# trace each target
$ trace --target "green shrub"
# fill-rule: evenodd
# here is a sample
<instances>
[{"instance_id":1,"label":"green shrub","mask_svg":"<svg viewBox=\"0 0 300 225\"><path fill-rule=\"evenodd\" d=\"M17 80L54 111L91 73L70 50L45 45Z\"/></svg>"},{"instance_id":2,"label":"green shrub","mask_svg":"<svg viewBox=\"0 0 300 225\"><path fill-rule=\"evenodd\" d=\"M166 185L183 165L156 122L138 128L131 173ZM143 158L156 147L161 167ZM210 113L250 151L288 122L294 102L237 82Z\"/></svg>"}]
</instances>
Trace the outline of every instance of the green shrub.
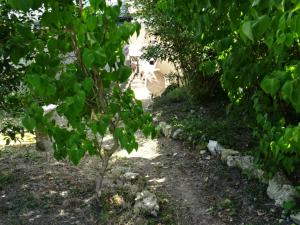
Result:
<instances>
[{"instance_id":1,"label":"green shrub","mask_svg":"<svg viewBox=\"0 0 300 225\"><path fill-rule=\"evenodd\" d=\"M225 0L227 1L192 0L187 3L185 0L159 0L154 2L149 0L138 0L143 3L151 2L156 4L145 4L148 11L144 11L145 18L156 18L151 20L150 25L157 25L152 29L161 37L162 49L170 49L170 55L179 61L184 68L186 78L191 85L192 94L196 99L218 89L215 85L222 84L232 102L237 104L244 103L250 107L254 104L257 121L256 135L260 140L258 155L259 161L269 169L274 171L283 170L287 173L292 173L298 169L300 164L300 62L299 58L300 52L299 44L300 40L300 12L299 1L294 0L278 1L280 0L264 1L257 0L245 1ZM153 9L148 8L150 5Z\"/></svg>"}]
</instances>

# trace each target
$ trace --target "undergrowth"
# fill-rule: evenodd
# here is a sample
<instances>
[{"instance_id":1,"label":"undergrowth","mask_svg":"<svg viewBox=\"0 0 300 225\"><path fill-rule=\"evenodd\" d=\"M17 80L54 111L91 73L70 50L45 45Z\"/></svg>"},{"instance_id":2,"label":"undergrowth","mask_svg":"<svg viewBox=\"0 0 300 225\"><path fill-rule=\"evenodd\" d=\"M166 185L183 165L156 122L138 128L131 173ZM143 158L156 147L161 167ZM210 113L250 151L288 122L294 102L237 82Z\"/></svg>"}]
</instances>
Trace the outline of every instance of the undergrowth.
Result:
<instances>
[{"instance_id":1,"label":"undergrowth","mask_svg":"<svg viewBox=\"0 0 300 225\"><path fill-rule=\"evenodd\" d=\"M183 140L189 140L195 145L199 145L207 143L210 140L216 140L226 147L235 149L241 151L254 149L257 145L257 141L252 135L252 128L255 123L254 118L250 116L251 113L248 105L229 105L227 101L223 100L211 102L208 101L196 102L191 99L188 94L188 88L184 87L181 87L170 91L155 100L153 106L154 111L165 121L170 124L175 128L182 129Z\"/></svg>"}]
</instances>

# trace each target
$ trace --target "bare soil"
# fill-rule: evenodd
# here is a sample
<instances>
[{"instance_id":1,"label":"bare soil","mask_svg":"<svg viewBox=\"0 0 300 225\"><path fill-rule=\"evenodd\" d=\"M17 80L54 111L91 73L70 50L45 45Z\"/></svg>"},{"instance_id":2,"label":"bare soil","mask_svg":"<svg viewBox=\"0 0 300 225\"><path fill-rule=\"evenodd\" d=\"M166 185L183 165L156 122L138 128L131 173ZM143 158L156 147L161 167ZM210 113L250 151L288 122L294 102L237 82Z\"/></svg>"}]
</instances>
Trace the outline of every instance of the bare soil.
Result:
<instances>
[{"instance_id":1,"label":"bare soil","mask_svg":"<svg viewBox=\"0 0 300 225\"><path fill-rule=\"evenodd\" d=\"M0 150L0 225L33 225L54 224L61 225L74 224L123 225L127 224L146 225L226 225L262 225L293 224L285 220L279 221L282 212L266 196L266 187L255 180L249 179L238 170L229 168L221 163L218 157L214 158L207 153L201 155L193 150L191 145L163 137L153 140L148 140L139 135L140 150L129 155L124 150L114 156L105 181L103 196L100 204L91 198L94 193L94 179L97 174L97 160L87 157L76 167L65 161L59 162L49 158L45 153L37 152L34 145L20 145L5 147ZM158 217L144 216L135 216L132 211L136 192L148 189L158 195L160 206L160 212ZM135 183L127 184L123 182L121 176L126 172L136 172L140 174L139 180ZM137 82L132 85L142 90L141 82ZM146 102L148 107L150 101L148 95L144 95Z\"/></svg>"}]
</instances>

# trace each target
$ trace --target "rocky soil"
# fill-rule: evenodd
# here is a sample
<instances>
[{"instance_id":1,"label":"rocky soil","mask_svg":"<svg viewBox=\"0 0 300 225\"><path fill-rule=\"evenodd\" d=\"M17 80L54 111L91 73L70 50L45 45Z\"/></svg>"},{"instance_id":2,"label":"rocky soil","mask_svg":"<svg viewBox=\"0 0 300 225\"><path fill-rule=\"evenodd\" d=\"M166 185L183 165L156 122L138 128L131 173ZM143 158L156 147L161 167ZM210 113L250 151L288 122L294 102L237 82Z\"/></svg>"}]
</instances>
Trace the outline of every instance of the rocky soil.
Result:
<instances>
[{"instance_id":1,"label":"rocky soil","mask_svg":"<svg viewBox=\"0 0 300 225\"><path fill-rule=\"evenodd\" d=\"M194 151L193 145L161 136L154 140L149 140L138 134L140 150L129 155L124 151L118 152L113 159L104 183L104 189L100 205L92 198L94 191L94 179L97 174L97 160L87 157L76 167L66 162L56 162L44 154L34 150L34 145L17 145L10 147L3 147L0 151L0 225L39 224L106 224L167 225L226 225L260 225L293 224L282 216L282 210L275 206L273 201L268 199L266 193L266 186L258 181L247 177L247 174L241 174L240 169L230 168L221 161L218 156L212 156L203 146L202 151ZM132 85L136 92L137 97L144 101L146 110L151 110L149 95L144 89L142 82L137 79ZM143 202L151 206L148 212L139 207Z\"/></svg>"}]
</instances>

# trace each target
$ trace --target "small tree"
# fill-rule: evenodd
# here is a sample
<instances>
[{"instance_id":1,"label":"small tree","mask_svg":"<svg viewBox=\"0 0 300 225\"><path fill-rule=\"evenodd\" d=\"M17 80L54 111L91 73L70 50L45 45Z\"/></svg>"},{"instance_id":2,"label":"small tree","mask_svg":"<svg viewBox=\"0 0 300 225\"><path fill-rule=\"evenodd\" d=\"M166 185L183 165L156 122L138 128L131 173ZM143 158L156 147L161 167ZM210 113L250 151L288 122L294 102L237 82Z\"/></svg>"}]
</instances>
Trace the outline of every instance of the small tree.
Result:
<instances>
[{"instance_id":1,"label":"small tree","mask_svg":"<svg viewBox=\"0 0 300 225\"><path fill-rule=\"evenodd\" d=\"M139 24L126 22L118 26L118 19L121 3L115 6L107 5L105 0L74 1L70 0L8 0L9 4L16 10L29 11L34 9L38 16L41 35L37 36L29 26L26 33L20 33L23 45L35 46L30 53L34 55L34 60L26 71L26 82L30 90L27 112L23 122L24 126L30 131L37 129L49 135L53 142L54 156L58 160L68 158L75 164L79 163L82 157L87 153L99 157L102 167L96 182L96 194L98 198L101 193L102 181L108 165L110 157L121 147L130 152L139 147L134 134L141 129L145 135L154 137L155 132L150 114L143 112L142 103L134 98L133 90L123 90L119 85L127 80L131 73L130 68L124 66L123 46L132 34L139 31ZM63 127L53 120L52 113L44 114L41 104L57 104L56 112L67 120L67 126ZM113 138L113 144L106 148L102 146L104 135L111 134Z\"/></svg>"}]
</instances>

